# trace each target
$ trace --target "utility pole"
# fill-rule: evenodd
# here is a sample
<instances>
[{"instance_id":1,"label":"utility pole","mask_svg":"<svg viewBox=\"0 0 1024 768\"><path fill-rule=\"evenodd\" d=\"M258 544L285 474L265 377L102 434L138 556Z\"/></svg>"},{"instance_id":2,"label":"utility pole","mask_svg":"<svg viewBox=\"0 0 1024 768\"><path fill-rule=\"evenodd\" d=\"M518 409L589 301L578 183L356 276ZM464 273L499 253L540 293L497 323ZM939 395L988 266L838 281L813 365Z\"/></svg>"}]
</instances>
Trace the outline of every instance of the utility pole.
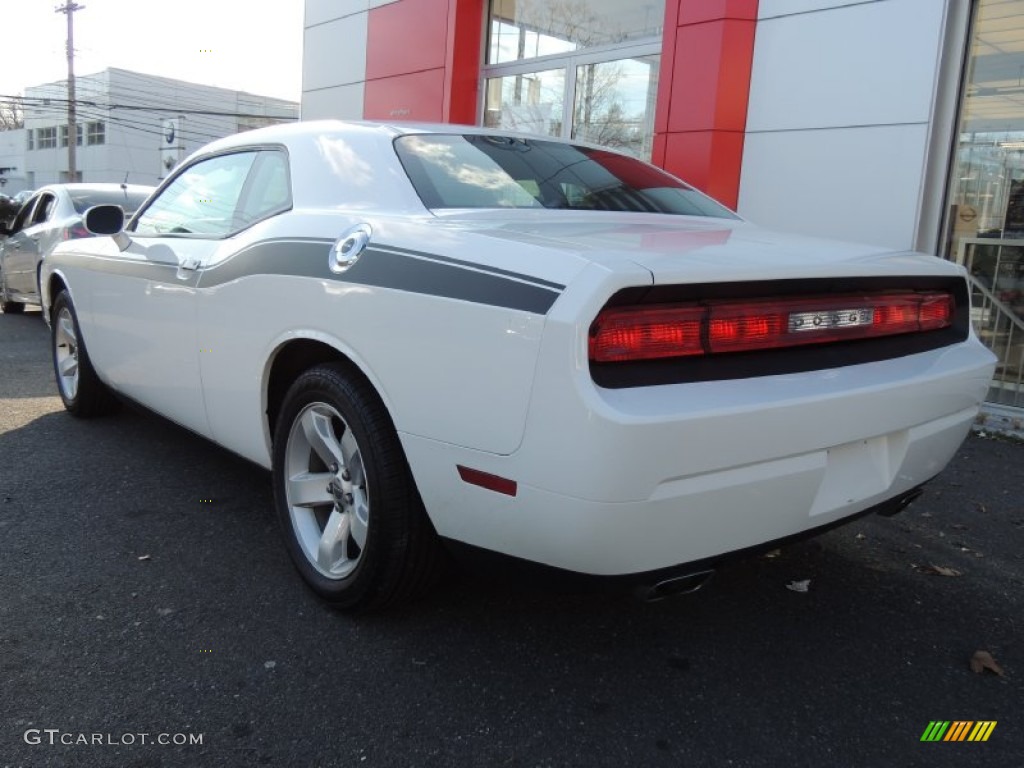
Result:
<instances>
[{"instance_id":1,"label":"utility pole","mask_svg":"<svg viewBox=\"0 0 1024 768\"><path fill-rule=\"evenodd\" d=\"M67 83L68 157L68 181L72 183L77 181L76 154L77 146L76 99L74 67L73 22L73 15L75 11L82 10L86 7L71 0L66 0L65 5L55 7L55 12L65 14L67 18L67 39L66 43L68 71Z\"/></svg>"}]
</instances>

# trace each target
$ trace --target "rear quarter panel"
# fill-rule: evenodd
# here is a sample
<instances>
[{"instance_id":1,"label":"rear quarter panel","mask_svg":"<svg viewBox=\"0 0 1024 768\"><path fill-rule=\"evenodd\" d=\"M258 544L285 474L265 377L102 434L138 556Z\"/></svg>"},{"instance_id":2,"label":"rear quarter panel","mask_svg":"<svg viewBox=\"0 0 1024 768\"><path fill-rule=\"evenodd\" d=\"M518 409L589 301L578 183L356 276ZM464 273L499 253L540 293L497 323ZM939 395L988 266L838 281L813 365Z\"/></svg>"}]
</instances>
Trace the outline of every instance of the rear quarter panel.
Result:
<instances>
[{"instance_id":1,"label":"rear quarter panel","mask_svg":"<svg viewBox=\"0 0 1024 768\"><path fill-rule=\"evenodd\" d=\"M471 244L456 248L428 215L415 222L404 216L395 218L297 212L285 219L288 232L302 232L304 266L296 267L301 250L291 247L280 223L266 222L245 235L251 244L279 240L279 252L262 261L265 266L227 281L200 282L197 315L203 384L214 439L262 465L269 465L270 441L265 415L268 377L275 356L290 340L311 339L325 343L351 359L374 385L389 410L398 431L496 454L513 453L522 438L545 316L537 312L380 285L353 282L326 269L332 243L343 231L357 223L371 223L374 244L417 246L447 255L473 256L481 263L503 263L500 253L475 251ZM241 242L235 260L248 258ZM361 259L382 258L369 251ZM570 272L583 267L573 261Z\"/></svg>"}]
</instances>

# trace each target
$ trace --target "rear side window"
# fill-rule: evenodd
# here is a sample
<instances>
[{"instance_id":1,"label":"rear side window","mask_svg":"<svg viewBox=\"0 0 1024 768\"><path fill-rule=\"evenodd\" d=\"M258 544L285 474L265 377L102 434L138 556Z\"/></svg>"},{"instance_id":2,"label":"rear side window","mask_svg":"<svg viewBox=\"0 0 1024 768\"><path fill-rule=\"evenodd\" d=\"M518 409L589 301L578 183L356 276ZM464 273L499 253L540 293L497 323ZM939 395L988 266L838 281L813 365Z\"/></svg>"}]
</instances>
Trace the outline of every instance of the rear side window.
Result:
<instances>
[{"instance_id":1,"label":"rear side window","mask_svg":"<svg viewBox=\"0 0 1024 768\"><path fill-rule=\"evenodd\" d=\"M659 169L630 157L604 150L538 139L500 136L419 134L399 137L394 147L417 193L428 208L542 208L644 212L737 219L733 212Z\"/></svg>"},{"instance_id":2,"label":"rear side window","mask_svg":"<svg viewBox=\"0 0 1024 768\"><path fill-rule=\"evenodd\" d=\"M235 218L235 228L240 229L267 217L291 208L291 191L287 156L283 150L261 150L254 164L240 199Z\"/></svg>"}]
</instances>

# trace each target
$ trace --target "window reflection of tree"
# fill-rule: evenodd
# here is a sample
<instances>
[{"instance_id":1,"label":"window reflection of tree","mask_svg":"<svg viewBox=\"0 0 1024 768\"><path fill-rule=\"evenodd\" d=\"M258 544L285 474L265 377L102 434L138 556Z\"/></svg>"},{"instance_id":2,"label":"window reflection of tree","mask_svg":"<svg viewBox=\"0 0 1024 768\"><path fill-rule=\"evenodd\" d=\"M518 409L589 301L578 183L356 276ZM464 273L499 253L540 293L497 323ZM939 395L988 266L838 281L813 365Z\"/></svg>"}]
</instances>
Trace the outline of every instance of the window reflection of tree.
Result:
<instances>
[{"instance_id":1,"label":"window reflection of tree","mask_svg":"<svg viewBox=\"0 0 1024 768\"><path fill-rule=\"evenodd\" d=\"M566 53L577 49L622 42L646 34L656 34L661 25L647 29L652 13L646 13L642 28L637 24L638 14L627 12L628 23L607 14L599 12L593 0L494 0L492 8L492 34L500 38L508 36L502 29L507 28L516 36L515 44L516 48L514 56L501 56L502 40L492 40L492 62L518 60L556 53ZM653 16L659 22L661 16L659 12Z\"/></svg>"},{"instance_id":2,"label":"window reflection of tree","mask_svg":"<svg viewBox=\"0 0 1024 768\"><path fill-rule=\"evenodd\" d=\"M649 156L650 131L649 126L653 110L653 95L656 89L656 81L652 76L653 63L635 58L629 61L629 67L644 73L627 73L625 62L605 62L577 67L573 138L595 144L620 149L641 157ZM629 91L630 80L643 81L646 91L638 109Z\"/></svg>"}]
</instances>

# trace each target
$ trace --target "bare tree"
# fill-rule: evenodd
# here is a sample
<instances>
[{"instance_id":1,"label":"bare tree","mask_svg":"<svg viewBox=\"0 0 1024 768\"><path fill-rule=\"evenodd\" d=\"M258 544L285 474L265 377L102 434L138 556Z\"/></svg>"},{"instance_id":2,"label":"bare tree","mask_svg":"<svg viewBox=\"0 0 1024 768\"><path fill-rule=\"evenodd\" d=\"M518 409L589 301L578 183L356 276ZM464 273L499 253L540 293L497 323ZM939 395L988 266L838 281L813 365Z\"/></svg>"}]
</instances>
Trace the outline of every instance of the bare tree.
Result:
<instances>
[{"instance_id":1,"label":"bare tree","mask_svg":"<svg viewBox=\"0 0 1024 768\"><path fill-rule=\"evenodd\" d=\"M24 113L22 101L17 98L0 99L0 131L18 129L24 127Z\"/></svg>"}]
</instances>

